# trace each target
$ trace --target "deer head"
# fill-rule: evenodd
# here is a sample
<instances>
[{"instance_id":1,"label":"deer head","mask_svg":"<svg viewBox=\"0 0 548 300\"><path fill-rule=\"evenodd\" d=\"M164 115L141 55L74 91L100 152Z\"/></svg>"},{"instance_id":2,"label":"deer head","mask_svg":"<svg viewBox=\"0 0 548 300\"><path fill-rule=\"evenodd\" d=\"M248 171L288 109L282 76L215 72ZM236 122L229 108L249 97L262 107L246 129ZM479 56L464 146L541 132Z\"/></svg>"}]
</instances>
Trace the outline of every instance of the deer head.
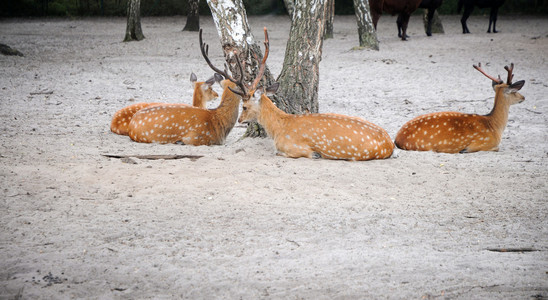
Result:
<instances>
[{"instance_id":1,"label":"deer head","mask_svg":"<svg viewBox=\"0 0 548 300\"><path fill-rule=\"evenodd\" d=\"M225 71L221 70L212 64L208 57L208 44L203 43L202 36L202 31L200 28L199 35L199 39L201 52L208 65L216 72L221 75L228 80L234 83L239 90L231 88L233 87L228 87L232 92L242 97L242 101L249 101L253 96L256 90L257 86L261 79L264 73L266 65L266 60L268 56L269 48L269 43L267 30L265 26L264 30L265 36L265 53L263 58L260 64L258 73L254 81L249 85L244 84L243 79L244 69L240 60L236 52L234 52L236 61L239 71L240 75L238 81L228 74L226 63L225 66Z\"/></svg>"},{"instance_id":2,"label":"deer head","mask_svg":"<svg viewBox=\"0 0 548 300\"><path fill-rule=\"evenodd\" d=\"M513 73L514 65L512 62L509 66L504 67L508 74L506 84L500 77L496 78L487 74L481 67L481 63L478 63L478 65L473 65L473 67L484 75L488 78L492 80L492 86L496 93L499 89L503 89L502 90L504 97L509 105L523 102L525 98L518 92L524 85L525 81L523 80L513 83L512 82L514 75Z\"/></svg>"}]
</instances>

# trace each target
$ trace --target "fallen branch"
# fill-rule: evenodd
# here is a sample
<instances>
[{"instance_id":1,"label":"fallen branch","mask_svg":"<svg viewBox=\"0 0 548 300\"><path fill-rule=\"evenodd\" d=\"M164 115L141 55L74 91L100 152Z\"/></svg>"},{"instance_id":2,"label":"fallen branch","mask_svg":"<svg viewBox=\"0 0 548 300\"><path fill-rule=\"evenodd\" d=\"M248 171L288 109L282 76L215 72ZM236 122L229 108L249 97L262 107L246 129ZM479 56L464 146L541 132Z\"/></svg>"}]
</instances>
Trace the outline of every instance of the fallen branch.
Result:
<instances>
[{"instance_id":1,"label":"fallen branch","mask_svg":"<svg viewBox=\"0 0 548 300\"><path fill-rule=\"evenodd\" d=\"M51 90L41 90L43 91L31 92L30 91L30 95L49 95L53 94L53 91Z\"/></svg>"},{"instance_id":2,"label":"fallen branch","mask_svg":"<svg viewBox=\"0 0 548 300\"><path fill-rule=\"evenodd\" d=\"M125 155L105 154L100 154L105 157L122 159L125 158L133 158L151 160L157 160L161 159L168 160L182 159L187 158L191 160L191 161L195 161L198 159L204 157L200 155Z\"/></svg>"},{"instance_id":3,"label":"fallen branch","mask_svg":"<svg viewBox=\"0 0 548 300\"><path fill-rule=\"evenodd\" d=\"M486 250L494 252L514 252L512 253L519 252L532 252L539 251L541 250L530 248L487 248Z\"/></svg>"}]
</instances>

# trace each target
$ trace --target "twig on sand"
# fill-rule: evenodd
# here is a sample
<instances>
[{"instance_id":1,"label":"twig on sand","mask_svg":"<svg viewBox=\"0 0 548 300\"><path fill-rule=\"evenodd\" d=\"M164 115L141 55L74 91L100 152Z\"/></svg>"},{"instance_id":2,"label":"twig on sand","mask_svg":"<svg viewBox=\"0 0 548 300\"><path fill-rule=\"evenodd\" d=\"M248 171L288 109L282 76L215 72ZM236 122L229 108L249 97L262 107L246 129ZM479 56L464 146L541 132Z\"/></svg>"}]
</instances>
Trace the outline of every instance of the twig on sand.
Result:
<instances>
[{"instance_id":1,"label":"twig on sand","mask_svg":"<svg viewBox=\"0 0 548 300\"><path fill-rule=\"evenodd\" d=\"M486 250L494 252L531 252L540 251L540 250L532 248L487 248Z\"/></svg>"},{"instance_id":2,"label":"twig on sand","mask_svg":"<svg viewBox=\"0 0 548 300\"><path fill-rule=\"evenodd\" d=\"M191 160L191 161L195 161L198 159L204 157L200 155L125 155L105 154L100 154L105 157L122 159L127 158L133 158L151 160L157 160L161 159L168 160L182 159L187 158Z\"/></svg>"}]
</instances>

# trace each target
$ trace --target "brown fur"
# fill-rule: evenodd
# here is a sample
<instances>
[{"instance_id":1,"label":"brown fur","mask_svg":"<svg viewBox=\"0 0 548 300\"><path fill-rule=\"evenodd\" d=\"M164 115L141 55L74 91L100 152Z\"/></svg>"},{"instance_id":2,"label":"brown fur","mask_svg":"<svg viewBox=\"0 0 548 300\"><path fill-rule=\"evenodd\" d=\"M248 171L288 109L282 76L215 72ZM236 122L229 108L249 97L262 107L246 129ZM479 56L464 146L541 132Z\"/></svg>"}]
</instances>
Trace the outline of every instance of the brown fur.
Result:
<instances>
[{"instance_id":1,"label":"brown fur","mask_svg":"<svg viewBox=\"0 0 548 300\"><path fill-rule=\"evenodd\" d=\"M428 151L451 153L485 151L497 151L502 135L507 123L510 105L522 102L525 97L516 91L521 88L523 82L514 83L515 88L504 83L495 86L495 101L493 109L488 115L467 114L456 112L442 112L426 114L415 118L405 124L398 132L395 141L397 147L405 150Z\"/></svg>"},{"instance_id":2,"label":"brown fur","mask_svg":"<svg viewBox=\"0 0 548 300\"><path fill-rule=\"evenodd\" d=\"M145 108L161 105L168 105L167 103L151 102L145 102L143 103L136 103L125 107L117 111L114 115L112 119L110 128L112 132L121 135L128 135L130 121L137 112ZM211 85L207 86L204 86L205 82L195 82L194 85L193 102L193 106L205 109L207 102L216 99L219 95L212 89ZM179 104L168 104L171 105L188 106L190 105L181 103Z\"/></svg>"},{"instance_id":3,"label":"brown fur","mask_svg":"<svg viewBox=\"0 0 548 300\"><path fill-rule=\"evenodd\" d=\"M243 106L243 111L239 119L240 122L247 122L256 119L265 129L274 142L279 154L289 157L296 158L301 157L316 158L320 157L330 159L353 160L364 160L388 158L392 154L394 145L386 131L378 126L360 118L334 114L316 114L296 115L288 114L277 108L267 96L262 94L258 104L252 100L244 101Z\"/></svg>"},{"instance_id":4,"label":"brown fur","mask_svg":"<svg viewBox=\"0 0 548 300\"><path fill-rule=\"evenodd\" d=\"M134 141L146 143L175 143L179 142L190 145L218 145L223 144L227 136L235 124L238 116L240 97L232 92L228 87L235 88L235 84L227 80L223 80L221 84L224 90L219 107L210 110L196 107L177 105L159 105L143 109L136 113L133 117L129 125L129 137Z\"/></svg>"}]
</instances>

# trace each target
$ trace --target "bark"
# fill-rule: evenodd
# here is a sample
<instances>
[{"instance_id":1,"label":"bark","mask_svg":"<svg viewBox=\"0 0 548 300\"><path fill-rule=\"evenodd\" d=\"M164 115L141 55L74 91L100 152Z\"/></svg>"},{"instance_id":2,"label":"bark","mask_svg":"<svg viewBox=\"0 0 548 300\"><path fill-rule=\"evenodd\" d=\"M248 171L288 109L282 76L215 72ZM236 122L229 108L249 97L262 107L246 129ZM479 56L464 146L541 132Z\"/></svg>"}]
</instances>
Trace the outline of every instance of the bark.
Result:
<instances>
[{"instance_id":1,"label":"bark","mask_svg":"<svg viewBox=\"0 0 548 300\"><path fill-rule=\"evenodd\" d=\"M291 19L293 16L293 14L295 10L295 5L294 0L284 0L284 3L287 11Z\"/></svg>"},{"instance_id":2,"label":"bark","mask_svg":"<svg viewBox=\"0 0 548 300\"><path fill-rule=\"evenodd\" d=\"M369 0L354 0L354 5L358 28L359 42L359 48L366 48L375 50L379 50L379 45L375 29L373 25L372 18L370 13Z\"/></svg>"},{"instance_id":3,"label":"bark","mask_svg":"<svg viewBox=\"0 0 548 300\"><path fill-rule=\"evenodd\" d=\"M279 108L289 113L297 114L310 113L317 113L319 109L318 100L319 66L321 59L323 39L325 30L327 7L330 2L327 0L298 0L295 4L295 11L291 27L289 39L287 43L284 62L282 70L278 80L280 87L273 102L276 102Z\"/></svg>"},{"instance_id":4,"label":"bark","mask_svg":"<svg viewBox=\"0 0 548 300\"><path fill-rule=\"evenodd\" d=\"M441 20L437 11L438 10L436 10L433 15L432 23L431 28L431 33L435 33L444 34L444 29ZM428 13L428 9L424 9L423 18L424 25L425 29L425 31L427 30L428 20L428 16L427 18Z\"/></svg>"},{"instance_id":5,"label":"bark","mask_svg":"<svg viewBox=\"0 0 548 300\"><path fill-rule=\"evenodd\" d=\"M199 0L189 0L189 12L187 16L187 19L186 24L183 30L184 31L199 31L200 26L199 23Z\"/></svg>"},{"instance_id":6,"label":"bark","mask_svg":"<svg viewBox=\"0 0 548 300\"><path fill-rule=\"evenodd\" d=\"M328 1L326 15L326 23L325 34L324 39L333 38L333 29L335 10L335 1L333 0L326 0Z\"/></svg>"},{"instance_id":7,"label":"bark","mask_svg":"<svg viewBox=\"0 0 548 300\"><path fill-rule=\"evenodd\" d=\"M140 0L128 0L127 17L127 21L126 34L123 42L134 41L139 41L145 38L142 31L141 27L140 14Z\"/></svg>"}]
</instances>

